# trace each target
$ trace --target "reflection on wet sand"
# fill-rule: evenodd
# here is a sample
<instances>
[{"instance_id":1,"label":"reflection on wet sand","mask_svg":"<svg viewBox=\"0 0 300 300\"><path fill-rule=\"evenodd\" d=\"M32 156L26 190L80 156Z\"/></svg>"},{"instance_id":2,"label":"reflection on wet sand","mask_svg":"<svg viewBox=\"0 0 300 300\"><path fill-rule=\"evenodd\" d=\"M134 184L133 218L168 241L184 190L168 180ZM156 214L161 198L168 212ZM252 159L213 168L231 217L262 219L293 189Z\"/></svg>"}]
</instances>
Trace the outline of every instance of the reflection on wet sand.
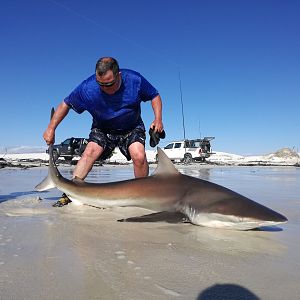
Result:
<instances>
[{"instance_id":1,"label":"reflection on wet sand","mask_svg":"<svg viewBox=\"0 0 300 300\"><path fill-rule=\"evenodd\" d=\"M197 230L191 226L185 229L186 238L200 242L202 246L206 249L218 252L230 254L235 254L247 252L248 253L273 254L282 254L286 249L283 243L279 240L273 237L278 232L268 231L262 231L252 230L245 232L231 230L227 230L208 228L203 228Z\"/></svg>"}]
</instances>

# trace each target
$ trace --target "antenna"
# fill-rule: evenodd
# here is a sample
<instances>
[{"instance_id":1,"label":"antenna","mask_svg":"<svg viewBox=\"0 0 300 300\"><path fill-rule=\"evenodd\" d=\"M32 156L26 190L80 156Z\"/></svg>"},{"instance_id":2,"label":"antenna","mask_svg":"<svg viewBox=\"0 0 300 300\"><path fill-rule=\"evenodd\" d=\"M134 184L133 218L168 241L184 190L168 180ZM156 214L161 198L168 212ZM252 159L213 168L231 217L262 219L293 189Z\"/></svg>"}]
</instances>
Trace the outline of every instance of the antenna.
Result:
<instances>
[{"instance_id":1,"label":"antenna","mask_svg":"<svg viewBox=\"0 0 300 300\"><path fill-rule=\"evenodd\" d=\"M181 82L180 69L179 71L179 83L180 91L181 107L182 116L183 132L183 136L185 142L186 136L185 125L184 110L183 100L182 91Z\"/></svg>"},{"instance_id":2,"label":"antenna","mask_svg":"<svg viewBox=\"0 0 300 300\"><path fill-rule=\"evenodd\" d=\"M201 140L201 134L202 136L201 131L201 123L199 118L199 137Z\"/></svg>"}]
</instances>

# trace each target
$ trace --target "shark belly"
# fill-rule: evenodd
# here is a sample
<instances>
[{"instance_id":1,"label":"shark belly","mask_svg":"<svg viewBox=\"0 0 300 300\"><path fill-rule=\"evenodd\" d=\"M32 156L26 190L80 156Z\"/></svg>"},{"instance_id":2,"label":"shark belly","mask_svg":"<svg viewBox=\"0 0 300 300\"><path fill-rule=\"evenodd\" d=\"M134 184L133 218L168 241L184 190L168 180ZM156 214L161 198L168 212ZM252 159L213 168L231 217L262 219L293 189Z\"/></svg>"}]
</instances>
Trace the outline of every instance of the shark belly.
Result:
<instances>
[{"instance_id":1,"label":"shark belly","mask_svg":"<svg viewBox=\"0 0 300 300\"><path fill-rule=\"evenodd\" d=\"M285 222L280 222L261 220L256 219L247 217L241 217L233 215L227 215L216 213L210 213L196 212L196 210L190 207L189 208L185 208L181 211L187 215L192 224L206 227L217 228L229 229L238 230L248 230L264 226L272 226L280 224Z\"/></svg>"}]
</instances>

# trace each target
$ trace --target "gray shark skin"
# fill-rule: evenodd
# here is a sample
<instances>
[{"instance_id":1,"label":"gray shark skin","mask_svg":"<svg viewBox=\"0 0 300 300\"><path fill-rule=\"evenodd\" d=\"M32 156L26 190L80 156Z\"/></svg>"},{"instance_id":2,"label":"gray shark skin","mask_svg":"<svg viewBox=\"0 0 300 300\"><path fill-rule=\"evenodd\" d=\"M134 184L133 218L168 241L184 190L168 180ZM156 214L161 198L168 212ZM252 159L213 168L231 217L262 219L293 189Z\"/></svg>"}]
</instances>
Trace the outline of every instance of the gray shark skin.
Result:
<instances>
[{"instance_id":1,"label":"gray shark skin","mask_svg":"<svg viewBox=\"0 0 300 300\"><path fill-rule=\"evenodd\" d=\"M53 147L49 146L49 166L48 175L41 183L36 186L36 191L44 191L55 187L66 194L75 203L89 205L97 207L130 206L140 207L158 211L180 212L186 215L192 224L209 227L242 230L247 230L263 226L271 226L287 222L287 218L280 214L229 189L213 183L186 175L180 173L162 150L158 147L158 166L152 175L148 177L108 183L89 183L78 179L70 180L63 177L59 172L53 160Z\"/></svg>"}]
</instances>

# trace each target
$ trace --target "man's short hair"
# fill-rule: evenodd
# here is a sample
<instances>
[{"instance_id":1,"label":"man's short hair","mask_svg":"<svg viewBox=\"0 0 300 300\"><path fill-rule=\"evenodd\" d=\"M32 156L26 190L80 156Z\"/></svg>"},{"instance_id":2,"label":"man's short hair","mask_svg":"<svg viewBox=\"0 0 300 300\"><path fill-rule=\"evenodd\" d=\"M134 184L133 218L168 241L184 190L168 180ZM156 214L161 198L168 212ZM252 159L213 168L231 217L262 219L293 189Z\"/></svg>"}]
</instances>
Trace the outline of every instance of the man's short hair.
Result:
<instances>
[{"instance_id":1,"label":"man's short hair","mask_svg":"<svg viewBox=\"0 0 300 300\"><path fill-rule=\"evenodd\" d=\"M115 59L111 57L102 57L97 61L95 71L98 76L102 76L106 74L110 69L114 75L114 76L118 75L119 71L119 65L116 59Z\"/></svg>"}]
</instances>

